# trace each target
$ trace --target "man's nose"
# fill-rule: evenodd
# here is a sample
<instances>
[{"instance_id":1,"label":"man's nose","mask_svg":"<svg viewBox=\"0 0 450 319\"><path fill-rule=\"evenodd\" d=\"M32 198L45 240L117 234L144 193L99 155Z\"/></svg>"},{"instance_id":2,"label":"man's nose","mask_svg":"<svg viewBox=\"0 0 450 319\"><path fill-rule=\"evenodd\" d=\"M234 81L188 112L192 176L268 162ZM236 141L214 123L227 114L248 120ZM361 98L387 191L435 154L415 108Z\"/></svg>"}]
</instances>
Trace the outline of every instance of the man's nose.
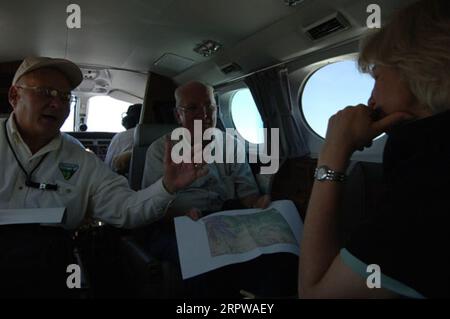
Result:
<instances>
[{"instance_id":1,"label":"man's nose","mask_svg":"<svg viewBox=\"0 0 450 319\"><path fill-rule=\"evenodd\" d=\"M70 104L69 103L69 102L63 99L59 96L51 96L53 97L49 97L49 105L54 108L63 108Z\"/></svg>"},{"instance_id":2,"label":"man's nose","mask_svg":"<svg viewBox=\"0 0 450 319\"><path fill-rule=\"evenodd\" d=\"M200 109L199 113L199 117L203 119L208 119L210 117L210 113L209 108L210 107L204 106Z\"/></svg>"},{"instance_id":3,"label":"man's nose","mask_svg":"<svg viewBox=\"0 0 450 319\"><path fill-rule=\"evenodd\" d=\"M203 112L202 110L203 114L203 118L205 119L208 119L210 117L210 113L208 108L207 107L203 107Z\"/></svg>"}]
</instances>

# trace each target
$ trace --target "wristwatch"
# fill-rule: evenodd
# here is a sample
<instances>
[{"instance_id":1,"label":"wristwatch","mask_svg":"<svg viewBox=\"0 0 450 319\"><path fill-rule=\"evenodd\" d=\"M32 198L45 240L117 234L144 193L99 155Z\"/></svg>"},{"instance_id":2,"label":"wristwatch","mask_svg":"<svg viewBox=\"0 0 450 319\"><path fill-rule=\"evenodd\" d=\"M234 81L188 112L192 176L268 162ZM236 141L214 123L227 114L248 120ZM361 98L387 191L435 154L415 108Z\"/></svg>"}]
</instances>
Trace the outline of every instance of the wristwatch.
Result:
<instances>
[{"instance_id":1,"label":"wristwatch","mask_svg":"<svg viewBox=\"0 0 450 319\"><path fill-rule=\"evenodd\" d=\"M316 168L315 172L314 177L317 181L332 181L343 182L347 179L345 173L337 172L333 170L332 170L327 166L323 165Z\"/></svg>"}]
</instances>

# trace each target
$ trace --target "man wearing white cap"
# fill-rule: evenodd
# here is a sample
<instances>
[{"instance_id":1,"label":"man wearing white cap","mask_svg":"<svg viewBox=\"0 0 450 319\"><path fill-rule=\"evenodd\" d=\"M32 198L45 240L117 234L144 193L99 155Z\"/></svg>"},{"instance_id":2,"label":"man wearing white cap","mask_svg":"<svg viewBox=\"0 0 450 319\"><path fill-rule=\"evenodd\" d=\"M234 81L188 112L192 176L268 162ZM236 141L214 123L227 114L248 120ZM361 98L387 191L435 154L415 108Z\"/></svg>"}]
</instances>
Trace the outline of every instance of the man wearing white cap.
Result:
<instances>
[{"instance_id":1,"label":"man wearing white cap","mask_svg":"<svg viewBox=\"0 0 450 319\"><path fill-rule=\"evenodd\" d=\"M94 155L74 143L68 135L60 132L60 128L68 116L70 108L71 91L82 82L82 74L78 66L68 60L38 57L25 58L15 75L9 93L9 101L13 108L11 116L0 121L0 209L65 207L67 210L63 226L68 229L75 229L88 217L119 227L131 228L152 222L163 216L167 207L177 190L190 184L197 178L206 174L205 170L194 169L193 164L174 164L170 158L170 143L166 144L165 176L146 189L136 192L130 189L125 178L114 173Z\"/></svg>"}]
</instances>

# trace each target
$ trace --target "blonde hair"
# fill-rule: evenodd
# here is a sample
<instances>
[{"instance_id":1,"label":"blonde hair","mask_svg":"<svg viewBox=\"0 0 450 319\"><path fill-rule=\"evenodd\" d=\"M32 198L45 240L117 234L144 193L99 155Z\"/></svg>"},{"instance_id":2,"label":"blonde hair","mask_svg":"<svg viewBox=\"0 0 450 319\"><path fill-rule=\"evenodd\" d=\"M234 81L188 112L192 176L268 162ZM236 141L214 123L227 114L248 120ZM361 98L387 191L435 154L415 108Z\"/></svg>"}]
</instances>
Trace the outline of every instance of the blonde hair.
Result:
<instances>
[{"instance_id":1,"label":"blonde hair","mask_svg":"<svg viewBox=\"0 0 450 319\"><path fill-rule=\"evenodd\" d=\"M421 104L429 108L434 114L450 109L450 0L421 0L396 13L391 21L378 31L369 35L362 43L358 64L362 72L371 73L373 65L382 65L396 68L409 86L411 91Z\"/></svg>"}]
</instances>

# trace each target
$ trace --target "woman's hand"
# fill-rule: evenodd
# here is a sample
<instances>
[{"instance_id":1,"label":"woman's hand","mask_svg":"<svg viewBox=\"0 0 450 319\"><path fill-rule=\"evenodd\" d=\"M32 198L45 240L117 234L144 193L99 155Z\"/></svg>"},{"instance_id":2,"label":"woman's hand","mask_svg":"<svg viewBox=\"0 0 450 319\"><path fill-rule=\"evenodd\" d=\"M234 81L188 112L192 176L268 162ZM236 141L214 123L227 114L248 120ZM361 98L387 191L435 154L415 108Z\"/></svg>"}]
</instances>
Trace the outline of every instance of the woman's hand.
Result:
<instances>
[{"instance_id":1,"label":"woman's hand","mask_svg":"<svg viewBox=\"0 0 450 319\"><path fill-rule=\"evenodd\" d=\"M399 112L390 114L379 120L374 120L372 117L373 110L365 105L361 104L357 106L349 106L333 115L329 120L325 143L321 151L319 165L325 164L331 167L332 169L341 171L345 169L348 161L354 151L358 150L362 150L366 147L371 146L372 141L375 137L388 130L398 123L413 118L410 114Z\"/></svg>"}]
</instances>

